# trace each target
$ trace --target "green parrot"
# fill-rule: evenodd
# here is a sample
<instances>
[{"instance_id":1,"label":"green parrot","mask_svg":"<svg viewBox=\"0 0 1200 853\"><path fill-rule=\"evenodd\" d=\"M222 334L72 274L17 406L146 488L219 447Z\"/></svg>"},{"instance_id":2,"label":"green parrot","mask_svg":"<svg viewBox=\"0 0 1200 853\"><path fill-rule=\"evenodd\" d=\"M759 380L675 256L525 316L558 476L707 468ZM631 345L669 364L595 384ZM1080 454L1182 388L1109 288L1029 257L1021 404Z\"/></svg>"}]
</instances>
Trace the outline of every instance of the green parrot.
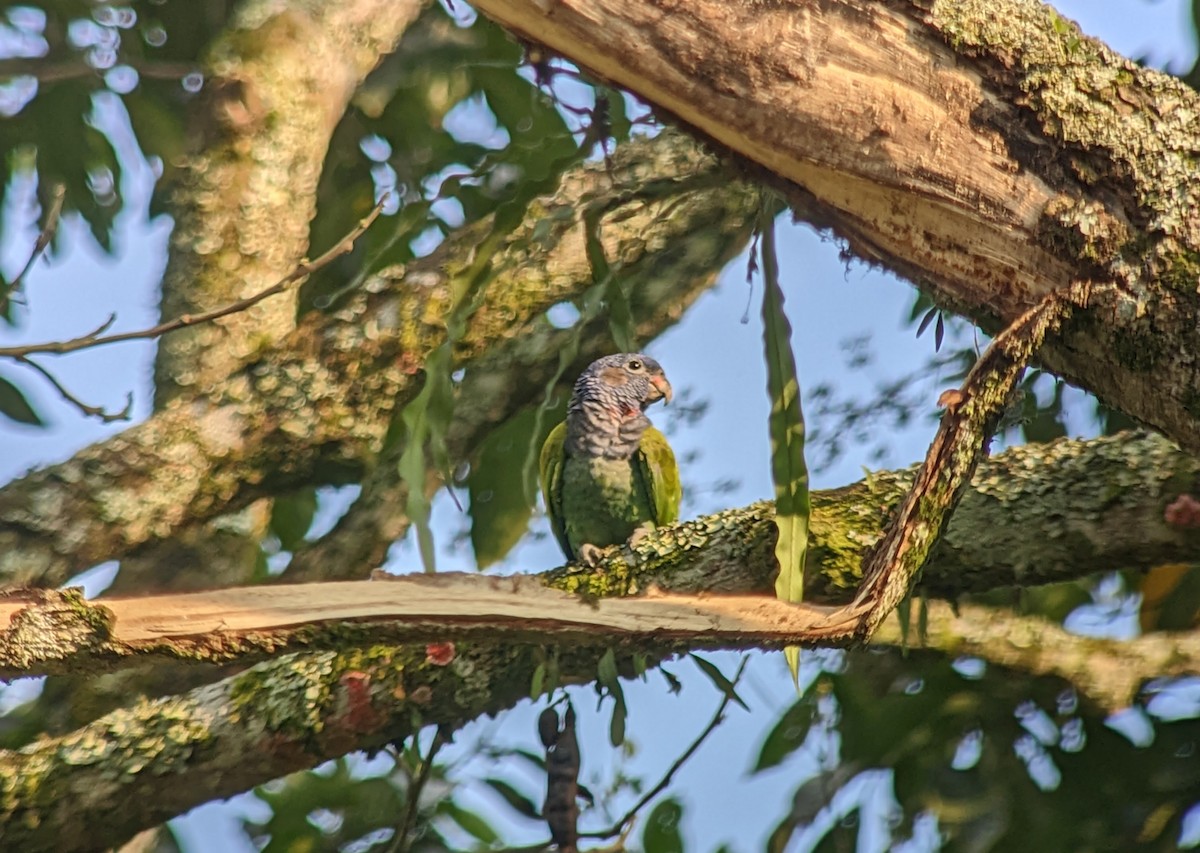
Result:
<instances>
[{"instance_id":1,"label":"green parrot","mask_svg":"<svg viewBox=\"0 0 1200 853\"><path fill-rule=\"evenodd\" d=\"M648 530L677 521L682 494L677 463L665 436L651 424L644 412L649 405L660 400L671 401L672 389L657 361L642 354L626 353L605 356L593 362L576 381L565 421L550 431L540 455L540 481L553 531L567 558L595 566L603 548L640 538Z\"/></svg>"}]
</instances>

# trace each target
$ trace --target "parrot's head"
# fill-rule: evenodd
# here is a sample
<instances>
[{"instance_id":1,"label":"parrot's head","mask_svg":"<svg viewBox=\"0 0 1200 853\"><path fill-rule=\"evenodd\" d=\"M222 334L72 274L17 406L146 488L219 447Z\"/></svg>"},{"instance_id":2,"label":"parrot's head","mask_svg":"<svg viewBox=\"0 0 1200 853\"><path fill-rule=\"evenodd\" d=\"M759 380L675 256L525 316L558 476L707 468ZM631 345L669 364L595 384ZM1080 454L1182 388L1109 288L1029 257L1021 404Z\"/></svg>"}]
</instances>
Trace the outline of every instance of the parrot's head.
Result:
<instances>
[{"instance_id":1,"label":"parrot's head","mask_svg":"<svg viewBox=\"0 0 1200 853\"><path fill-rule=\"evenodd\" d=\"M660 364L654 359L641 353L621 353L602 357L591 363L576 381L568 410L568 443L575 446L586 445L591 455L626 456L632 452L649 422L643 413L648 406L660 400L668 402L672 399L672 389Z\"/></svg>"}]
</instances>

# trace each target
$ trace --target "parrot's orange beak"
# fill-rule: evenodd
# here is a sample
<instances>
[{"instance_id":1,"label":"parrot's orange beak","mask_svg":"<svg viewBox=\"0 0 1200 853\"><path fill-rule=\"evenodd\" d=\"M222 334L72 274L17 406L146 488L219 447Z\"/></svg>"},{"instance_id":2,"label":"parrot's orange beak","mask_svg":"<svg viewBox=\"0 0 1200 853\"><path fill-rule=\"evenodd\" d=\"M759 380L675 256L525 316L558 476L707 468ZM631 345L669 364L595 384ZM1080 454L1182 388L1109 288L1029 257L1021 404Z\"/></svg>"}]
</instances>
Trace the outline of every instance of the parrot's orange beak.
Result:
<instances>
[{"instance_id":1,"label":"parrot's orange beak","mask_svg":"<svg viewBox=\"0 0 1200 853\"><path fill-rule=\"evenodd\" d=\"M665 404L669 404L673 397L673 393L671 385L663 374L658 373L650 376L650 382L652 386L653 392L657 392L657 396L651 396L649 402L654 402L660 399L665 400Z\"/></svg>"}]
</instances>

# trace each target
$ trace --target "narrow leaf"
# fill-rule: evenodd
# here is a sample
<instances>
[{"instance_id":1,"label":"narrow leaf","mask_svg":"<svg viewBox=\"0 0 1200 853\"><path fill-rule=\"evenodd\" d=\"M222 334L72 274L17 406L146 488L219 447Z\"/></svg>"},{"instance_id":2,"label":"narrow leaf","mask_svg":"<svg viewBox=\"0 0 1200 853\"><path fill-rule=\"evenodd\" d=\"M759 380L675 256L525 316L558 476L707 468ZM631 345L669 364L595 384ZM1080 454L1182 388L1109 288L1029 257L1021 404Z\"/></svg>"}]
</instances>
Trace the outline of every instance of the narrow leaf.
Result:
<instances>
[{"instance_id":1,"label":"narrow leaf","mask_svg":"<svg viewBox=\"0 0 1200 853\"><path fill-rule=\"evenodd\" d=\"M451 800L445 800L443 809L461 828L473 837L486 844L495 844L499 839L497 833L483 817L473 811L463 808Z\"/></svg>"},{"instance_id":2,"label":"narrow leaf","mask_svg":"<svg viewBox=\"0 0 1200 853\"><path fill-rule=\"evenodd\" d=\"M614 747L620 747L625 741L627 713L627 707L622 688L617 681L616 689L612 691L612 695L615 700L609 728L610 744Z\"/></svg>"},{"instance_id":3,"label":"narrow leaf","mask_svg":"<svg viewBox=\"0 0 1200 853\"><path fill-rule=\"evenodd\" d=\"M939 314L939 309L934 307L927 310L919 325L916 333L916 337L921 337L931 323Z\"/></svg>"},{"instance_id":4,"label":"narrow leaf","mask_svg":"<svg viewBox=\"0 0 1200 853\"><path fill-rule=\"evenodd\" d=\"M540 811L534 803L510 785L507 781L497 778L489 778L484 780L485 784L489 786L512 808L524 817L536 820L541 819Z\"/></svg>"},{"instance_id":5,"label":"narrow leaf","mask_svg":"<svg viewBox=\"0 0 1200 853\"><path fill-rule=\"evenodd\" d=\"M775 238L774 207L765 203L760 218L762 267L764 282L763 309L765 355L768 375L768 391L772 406L769 421L778 536L775 552L779 570L776 586L777 597L784 602L799 602L803 599L804 571L810 511L808 475L804 457L804 422L801 407L798 373L790 342L791 328L784 311L784 298L780 284ZM789 647L784 652L794 682L798 687L799 648Z\"/></svg>"},{"instance_id":6,"label":"narrow leaf","mask_svg":"<svg viewBox=\"0 0 1200 853\"><path fill-rule=\"evenodd\" d=\"M701 670L723 694L746 710L750 710L747 705L736 692L734 683L729 680L714 664L693 653L690 656Z\"/></svg>"},{"instance_id":7,"label":"narrow leaf","mask_svg":"<svg viewBox=\"0 0 1200 853\"><path fill-rule=\"evenodd\" d=\"M775 552L781 570L775 588L781 601L799 602L803 595L803 569L807 542L810 507L807 471L804 458L804 424L800 401L798 374L790 342L791 328L784 311L784 299L779 281L773 217L765 213L761 244L764 278L763 318L764 322L764 343L768 374L768 390L772 405L769 423L772 452L772 472L775 486L776 520L779 536Z\"/></svg>"},{"instance_id":8,"label":"narrow leaf","mask_svg":"<svg viewBox=\"0 0 1200 853\"><path fill-rule=\"evenodd\" d=\"M530 698L535 699L542 695L546 676L546 667L544 663L539 663L535 669L531 679Z\"/></svg>"}]
</instances>

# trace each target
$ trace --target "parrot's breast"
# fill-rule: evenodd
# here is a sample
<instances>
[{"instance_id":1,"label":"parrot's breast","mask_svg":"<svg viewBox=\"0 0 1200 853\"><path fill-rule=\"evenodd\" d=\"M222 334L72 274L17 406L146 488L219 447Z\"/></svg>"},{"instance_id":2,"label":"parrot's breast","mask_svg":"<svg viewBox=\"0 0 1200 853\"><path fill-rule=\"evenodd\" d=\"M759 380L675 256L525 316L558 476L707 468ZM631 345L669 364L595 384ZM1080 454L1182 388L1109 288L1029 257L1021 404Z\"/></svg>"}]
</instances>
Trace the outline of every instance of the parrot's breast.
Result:
<instances>
[{"instance_id":1,"label":"parrot's breast","mask_svg":"<svg viewBox=\"0 0 1200 853\"><path fill-rule=\"evenodd\" d=\"M572 548L577 552L580 545L587 543L601 547L625 542L639 526L654 520L653 512L646 485L631 460L599 457L568 457L564 463L562 496L564 528Z\"/></svg>"}]
</instances>

